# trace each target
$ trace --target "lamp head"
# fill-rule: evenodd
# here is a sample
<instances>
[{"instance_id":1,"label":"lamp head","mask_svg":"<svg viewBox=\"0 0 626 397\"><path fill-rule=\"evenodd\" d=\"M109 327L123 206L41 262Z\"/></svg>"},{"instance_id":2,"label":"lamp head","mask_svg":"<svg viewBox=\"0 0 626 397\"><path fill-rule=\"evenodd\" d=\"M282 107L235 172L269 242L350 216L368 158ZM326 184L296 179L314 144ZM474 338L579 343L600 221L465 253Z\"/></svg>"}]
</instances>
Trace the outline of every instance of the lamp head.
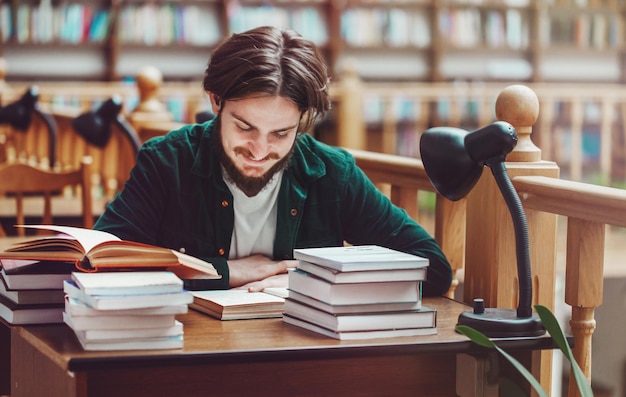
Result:
<instances>
[{"instance_id":1,"label":"lamp head","mask_svg":"<svg viewBox=\"0 0 626 397\"><path fill-rule=\"evenodd\" d=\"M32 86L26 91L20 99L0 109L0 123L6 123L21 131L26 131L30 125L32 112L39 98L39 91L37 86Z\"/></svg>"},{"instance_id":2,"label":"lamp head","mask_svg":"<svg viewBox=\"0 0 626 397\"><path fill-rule=\"evenodd\" d=\"M420 148L421 158L426 172L431 182L438 192L450 200L455 201L460 199L467 195L481 176L483 167L488 166L496 162L503 162L507 154L511 152L517 143L517 133L512 125L503 121L497 121L489 125L471 132L456 127L434 127L425 131L420 140Z\"/></svg>"},{"instance_id":3,"label":"lamp head","mask_svg":"<svg viewBox=\"0 0 626 397\"><path fill-rule=\"evenodd\" d=\"M117 118L122 108L122 99L118 96L114 96L101 104L99 108L84 113L72 120L72 126L80 135L84 137L87 142L101 148L106 145L111 135L111 125Z\"/></svg>"}]
</instances>

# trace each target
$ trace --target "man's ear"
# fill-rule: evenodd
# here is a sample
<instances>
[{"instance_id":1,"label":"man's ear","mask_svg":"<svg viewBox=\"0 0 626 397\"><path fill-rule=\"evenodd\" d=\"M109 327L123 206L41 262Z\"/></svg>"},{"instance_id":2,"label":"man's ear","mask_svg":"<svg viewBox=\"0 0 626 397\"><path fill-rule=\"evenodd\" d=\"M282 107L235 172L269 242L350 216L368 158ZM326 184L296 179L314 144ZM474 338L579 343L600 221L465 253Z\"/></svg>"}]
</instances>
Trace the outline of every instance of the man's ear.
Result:
<instances>
[{"instance_id":1,"label":"man's ear","mask_svg":"<svg viewBox=\"0 0 626 397\"><path fill-rule=\"evenodd\" d=\"M212 111L217 116L220 112L221 102L221 98L212 92L209 92L208 95L211 103Z\"/></svg>"}]
</instances>

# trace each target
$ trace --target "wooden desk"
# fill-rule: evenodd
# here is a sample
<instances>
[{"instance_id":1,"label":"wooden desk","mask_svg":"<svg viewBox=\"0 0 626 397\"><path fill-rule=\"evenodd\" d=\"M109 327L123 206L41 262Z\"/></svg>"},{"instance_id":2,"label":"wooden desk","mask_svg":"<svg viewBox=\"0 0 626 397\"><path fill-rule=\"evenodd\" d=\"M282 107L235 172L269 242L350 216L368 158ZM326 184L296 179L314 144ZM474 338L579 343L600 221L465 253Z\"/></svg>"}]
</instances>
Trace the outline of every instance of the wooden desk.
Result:
<instances>
[{"instance_id":1,"label":"wooden desk","mask_svg":"<svg viewBox=\"0 0 626 397\"><path fill-rule=\"evenodd\" d=\"M339 341L284 323L279 319L219 321L192 310L179 318L184 324L185 347L179 350L96 352L83 351L69 328L62 325L48 325L12 327L11 397L44 395L55 396L204 396L208 395L249 396L393 396L398 395L455 396L456 353L476 351L476 346L453 330L459 313L468 307L444 298L430 298L424 303L438 308L438 334L430 336L392 338L361 341ZM502 346L528 350L553 347L548 337L503 342Z\"/></svg>"}]
</instances>

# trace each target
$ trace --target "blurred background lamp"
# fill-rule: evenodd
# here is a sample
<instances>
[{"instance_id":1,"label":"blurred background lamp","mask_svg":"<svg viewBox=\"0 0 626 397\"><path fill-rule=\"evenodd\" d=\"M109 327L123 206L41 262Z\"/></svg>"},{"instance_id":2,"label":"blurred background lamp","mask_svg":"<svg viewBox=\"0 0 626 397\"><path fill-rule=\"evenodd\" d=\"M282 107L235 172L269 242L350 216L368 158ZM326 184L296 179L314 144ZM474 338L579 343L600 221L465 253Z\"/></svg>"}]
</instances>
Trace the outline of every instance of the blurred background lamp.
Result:
<instances>
[{"instance_id":1,"label":"blurred background lamp","mask_svg":"<svg viewBox=\"0 0 626 397\"><path fill-rule=\"evenodd\" d=\"M0 124L7 124L14 128L19 132L26 132L30 126L34 115L40 118L44 123L49 135L49 159L50 167L53 167L55 162L57 129L56 124L52 116L46 113L38 106L39 94L39 90L38 86L30 86L20 99L4 107L0 107Z\"/></svg>"},{"instance_id":2,"label":"blurred background lamp","mask_svg":"<svg viewBox=\"0 0 626 397\"><path fill-rule=\"evenodd\" d=\"M420 153L425 170L431 182L438 192L450 200L455 201L465 197L471 190L480 178L484 165L490 168L510 212L515 230L517 265L519 284L519 300L517 310L509 309L485 308L482 298L474 299L474 308L460 314L458 323L472 327L490 337L498 338L543 335L545 330L537 314L532 312L532 283L527 219L518 195L511 182L504 164L507 154L511 152L517 143L517 132L511 124L501 121L496 122L471 132L459 128L449 127L436 127L426 130L420 139Z\"/></svg>"},{"instance_id":3,"label":"blurred background lamp","mask_svg":"<svg viewBox=\"0 0 626 397\"><path fill-rule=\"evenodd\" d=\"M72 126L87 142L102 149L108 142L112 133L112 126L119 128L129 141L136 155L141 145L140 138L134 129L123 117L120 113L123 106L123 102L120 96L114 96L101 104L99 108L84 113L72 120Z\"/></svg>"}]
</instances>

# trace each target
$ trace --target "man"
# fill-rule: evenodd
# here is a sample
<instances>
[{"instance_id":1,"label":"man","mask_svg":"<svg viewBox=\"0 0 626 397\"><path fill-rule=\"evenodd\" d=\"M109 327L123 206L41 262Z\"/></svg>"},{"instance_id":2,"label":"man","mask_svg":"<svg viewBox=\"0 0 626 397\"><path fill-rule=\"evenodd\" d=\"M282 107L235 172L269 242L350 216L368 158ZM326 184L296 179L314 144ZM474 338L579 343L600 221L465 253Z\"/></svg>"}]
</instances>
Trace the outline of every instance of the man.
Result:
<instances>
[{"instance_id":1,"label":"man","mask_svg":"<svg viewBox=\"0 0 626 397\"><path fill-rule=\"evenodd\" d=\"M427 257L430 263L424 295L439 295L446 292L451 282L450 266L437 244L424 229L382 195L355 164L354 160L346 151L323 144L304 133L318 117L330 109L327 68L317 48L293 31L270 27L263 27L229 37L213 53L202 84L210 99L215 119L203 124L189 125L145 143L138 155L137 162L123 190L109 205L94 227L112 233L123 239L173 248L211 262L222 276L222 280L185 280L188 289L245 288L255 291L272 286L287 286L287 268L298 266L293 259L293 248L339 246L346 242L354 245L375 244Z\"/></svg>"}]
</instances>

